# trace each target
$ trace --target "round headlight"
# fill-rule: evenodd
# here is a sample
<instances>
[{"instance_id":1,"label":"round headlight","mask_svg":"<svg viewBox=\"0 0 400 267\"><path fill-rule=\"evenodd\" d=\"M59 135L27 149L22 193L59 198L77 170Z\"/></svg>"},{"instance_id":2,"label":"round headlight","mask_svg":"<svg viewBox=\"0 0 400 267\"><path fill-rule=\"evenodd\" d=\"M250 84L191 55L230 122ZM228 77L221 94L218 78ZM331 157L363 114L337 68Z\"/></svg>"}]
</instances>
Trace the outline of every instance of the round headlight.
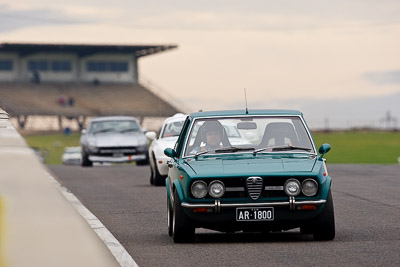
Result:
<instances>
[{"instance_id":1,"label":"round headlight","mask_svg":"<svg viewBox=\"0 0 400 267\"><path fill-rule=\"evenodd\" d=\"M302 186L302 191L304 195L309 196L313 196L317 193L318 189L318 185L316 181L312 179L307 179L303 181Z\"/></svg>"},{"instance_id":2,"label":"round headlight","mask_svg":"<svg viewBox=\"0 0 400 267\"><path fill-rule=\"evenodd\" d=\"M296 196L300 193L301 189L301 186L299 181L295 179L291 179L287 180L284 186L284 190L287 195L292 196Z\"/></svg>"},{"instance_id":3,"label":"round headlight","mask_svg":"<svg viewBox=\"0 0 400 267\"><path fill-rule=\"evenodd\" d=\"M225 192L225 188L224 184L220 181L214 181L210 183L209 188L209 194L214 198L218 198L222 197Z\"/></svg>"},{"instance_id":4,"label":"round headlight","mask_svg":"<svg viewBox=\"0 0 400 267\"><path fill-rule=\"evenodd\" d=\"M192 195L197 198L202 198L206 196L207 194L207 184L205 182L201 181L196 181L192 184L191 189Z\"/></svg>"}]
</instances>

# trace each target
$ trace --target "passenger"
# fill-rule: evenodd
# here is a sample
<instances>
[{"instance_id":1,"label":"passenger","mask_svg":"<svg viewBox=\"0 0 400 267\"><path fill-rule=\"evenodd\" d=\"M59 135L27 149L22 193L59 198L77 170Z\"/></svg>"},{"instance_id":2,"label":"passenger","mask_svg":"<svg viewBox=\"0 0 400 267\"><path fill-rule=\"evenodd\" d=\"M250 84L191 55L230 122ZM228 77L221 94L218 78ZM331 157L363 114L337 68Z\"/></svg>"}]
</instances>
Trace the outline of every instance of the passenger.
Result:
<instances>
[{"instance_id":1,"label":"passenger","mask_svg":"<svg viewBox=\"0 0 400 267\"><path fill-rule=\"evenodd\" d=\"M179 136L181 130L183 125L183 121L177 121L179 122L174 122L170 124L167 125L165 133L165 137L174 136Z\"/></svg>"}]
</instances>

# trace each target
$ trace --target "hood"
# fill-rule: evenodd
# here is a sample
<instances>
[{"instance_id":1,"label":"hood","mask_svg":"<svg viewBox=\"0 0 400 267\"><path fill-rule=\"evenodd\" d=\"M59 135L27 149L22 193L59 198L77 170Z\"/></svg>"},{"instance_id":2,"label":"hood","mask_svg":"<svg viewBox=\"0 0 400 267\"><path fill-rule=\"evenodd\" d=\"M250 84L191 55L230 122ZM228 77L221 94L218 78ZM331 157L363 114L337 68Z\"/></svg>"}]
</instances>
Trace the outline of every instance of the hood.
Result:
<instances>
[{"instance_id":1,"label":"hood","mask_svg":"<svg viewBox=\"0 0 400 267\"><path fill-rule=\"evenodd\" d=\"M147 138L145 137L143 133L139 132L130 132L128 133L107 133L94 135L92 138L96 141L96 146L99 147L110 147L131 146L139 146L148 144Z\"/></svg>"},{"instance_id":2,"label":"hood","mask_svg":"<svg viewBox=\"0 0 400 267\"><path fill-rule=\"evenodd\" d=\"M275 174L285 172L312 172L316 159L311 157L274 157L262 157L241 159L233 158L224 159L222 158L205 158L197 160L192 159L186 162L193 170L197 174L203 176L213 175L217 174L231 176L239 176L258 175L260 176L268 174Z\"/></svg>"}]
</instances>

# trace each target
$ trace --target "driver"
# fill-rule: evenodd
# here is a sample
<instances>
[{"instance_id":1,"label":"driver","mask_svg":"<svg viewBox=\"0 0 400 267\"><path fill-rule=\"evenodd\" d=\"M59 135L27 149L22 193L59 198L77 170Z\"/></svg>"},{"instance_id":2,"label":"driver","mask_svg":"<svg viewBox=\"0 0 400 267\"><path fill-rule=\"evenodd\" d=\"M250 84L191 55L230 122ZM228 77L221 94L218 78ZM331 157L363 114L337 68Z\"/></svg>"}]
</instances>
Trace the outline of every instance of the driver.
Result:
<instances>
[{"instance_id":1,"label":"driver","mask_svg":"<svg viewBox=\"0 0 400 267\"><path fill-rule=\"evenodd\" d=\"M166 127L166 130L165 137L174 136L179 136L180 133L183 125L183 121L179 121L171 123Z\"/></svg>"},{"instance_id":2,"label":"driver","mask_svg":"<svg viewBox=\"0 0 400 267\"><path fill-rule=\"evenodd\" d=\"M192 154L197 153L202 151L206 151L216 149L222 147L222 143L221 143L224 132L224 128L223 127L219 121L213 120L215 121L207 121L200 127L200 131L199 133L201 136L202 143L201 141L200 147L195 147L191 152Z\"/></svg>"}]
</instances>

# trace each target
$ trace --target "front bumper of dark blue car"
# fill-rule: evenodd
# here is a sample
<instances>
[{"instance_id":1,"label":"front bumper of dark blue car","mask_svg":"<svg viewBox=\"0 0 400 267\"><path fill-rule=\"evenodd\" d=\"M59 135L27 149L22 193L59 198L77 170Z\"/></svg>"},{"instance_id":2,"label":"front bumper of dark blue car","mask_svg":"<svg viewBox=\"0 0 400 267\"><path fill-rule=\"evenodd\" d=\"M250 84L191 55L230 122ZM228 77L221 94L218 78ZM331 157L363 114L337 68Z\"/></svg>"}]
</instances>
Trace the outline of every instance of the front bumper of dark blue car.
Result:
<instances>
[{"instance_id":1,"label":"front bumper of dark blue car","mask_svg":"<svg viewBox=\"0 0 400 267\"><path fill-rule=\"evenodd\" d=\"M273 202L267 202L245 203L223 203L217 198L214 203L192 203L182 202L182 207L190 209L199 209L203 208L208 209L213 209L217 213L224 209L240 208L249 207L287 207L291 210L295 210L299 207L306 205L312 205L319 206L325 204L326 200L322 199L316 200L304 200L296 201L295 198L289 198L289 201Z\"/></svg>"}]
</instances>

